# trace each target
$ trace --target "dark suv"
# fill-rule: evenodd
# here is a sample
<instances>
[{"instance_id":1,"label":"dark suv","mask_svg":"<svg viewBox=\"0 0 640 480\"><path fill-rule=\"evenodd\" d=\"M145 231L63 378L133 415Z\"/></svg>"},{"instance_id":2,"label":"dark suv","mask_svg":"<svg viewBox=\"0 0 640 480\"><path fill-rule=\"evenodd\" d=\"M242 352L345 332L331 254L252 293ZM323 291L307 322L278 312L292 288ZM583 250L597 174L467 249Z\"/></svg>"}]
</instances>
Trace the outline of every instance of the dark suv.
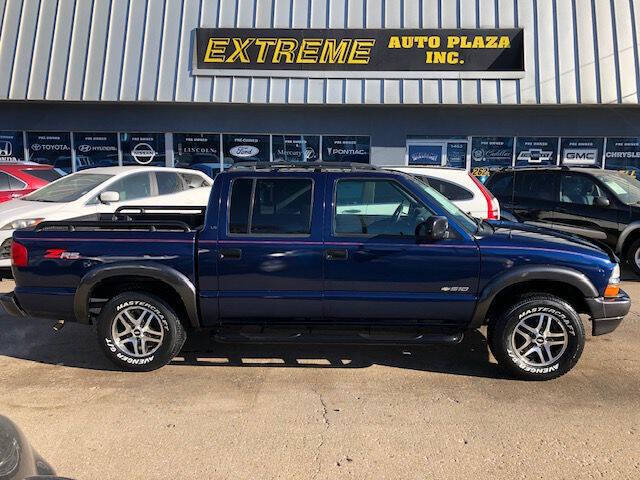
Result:
<instances>
[{"instance_id":1,"label":"dark suv","mask_svg":"<svg viewBox=\"0 0 640 480\"><path fill-rule=\"evenodd\" d=\"M547 227L564 232L577 234L611 248L624 260L630 264L636 273L640 275L640 181L621 172L598 169L555 167L546 168L508 169L497 172L488 179L487 186L498 199L507 216L511 213L517 220L529 224Z\"/></svg>"}]
</instances>

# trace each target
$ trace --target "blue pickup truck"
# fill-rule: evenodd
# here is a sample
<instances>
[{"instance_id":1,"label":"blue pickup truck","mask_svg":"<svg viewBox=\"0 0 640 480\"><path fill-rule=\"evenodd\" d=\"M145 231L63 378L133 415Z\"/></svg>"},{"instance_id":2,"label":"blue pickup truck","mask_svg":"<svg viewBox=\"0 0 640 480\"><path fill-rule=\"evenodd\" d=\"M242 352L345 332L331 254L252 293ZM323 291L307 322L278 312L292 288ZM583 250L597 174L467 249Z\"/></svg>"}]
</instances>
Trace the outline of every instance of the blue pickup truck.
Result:
<instances>
[{"instance_id":1,"label":"blue pickup truck","mask_svg":"<svg viewBox=\"0 0 640 480\"><path fill-rule=\"evenodd\" d=\"M240 164L215 177L207 210L186 212L179 207L130 207L109 218L90 221L48 222L14 233L12 260L16 289L0 299L10 314L79 322L96 326L98 341L107 356L124 370L149 371L167 364L181 350L187 335L210 335L218 341L268 343L365 343L398 345L460 342L465 331L487 325L489 347L498 362L520 379L549 380L568 372L577 362L584 348L585 332L579 314L589 315L594 336L614 331L630 308L630 299L619 287L620 270L614 254L579 238L521 224L472 219L425 183L409 175L356 164L255 164Z\"/></svg>"}]
</instances>

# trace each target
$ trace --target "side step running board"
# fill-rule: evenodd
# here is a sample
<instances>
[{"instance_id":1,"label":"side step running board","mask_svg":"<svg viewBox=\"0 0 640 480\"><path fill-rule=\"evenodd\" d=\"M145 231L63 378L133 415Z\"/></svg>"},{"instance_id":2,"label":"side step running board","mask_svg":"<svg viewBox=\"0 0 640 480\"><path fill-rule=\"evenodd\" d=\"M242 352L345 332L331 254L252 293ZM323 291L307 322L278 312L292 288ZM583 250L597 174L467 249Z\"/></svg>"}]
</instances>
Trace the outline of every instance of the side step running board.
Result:
<instances>
[{"instance_id":1,"label":"side step running board","mask_svg":"<svg viewBox=\"0 0 640 480\"><path fill-rule=\"evenodd\" d=\"M332 334L321 334L302 332L293 333L288 335L274 335L275 332L269 333L217 332L211 336L216 341L226 343L283 344L334 344L399 345L440 344L456 344L461 342L463 338L463 332L458 332L449 334L439 333L423 333L411 336L403 335L389 335L362 333L348 335Z\"/></svg>"}]
</instances>

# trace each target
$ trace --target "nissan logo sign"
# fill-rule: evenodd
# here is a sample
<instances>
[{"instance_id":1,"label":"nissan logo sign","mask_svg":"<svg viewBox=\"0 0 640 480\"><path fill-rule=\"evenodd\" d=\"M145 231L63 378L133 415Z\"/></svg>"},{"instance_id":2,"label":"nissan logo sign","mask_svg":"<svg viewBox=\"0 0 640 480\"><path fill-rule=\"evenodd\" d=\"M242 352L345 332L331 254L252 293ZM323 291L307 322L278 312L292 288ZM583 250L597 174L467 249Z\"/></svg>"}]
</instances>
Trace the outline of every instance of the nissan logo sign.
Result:
<instances>
[{"instance_id":1,"label":"nissan logo sign","mask_svg":"<svg viewBox=\"0 0 640 480\"><path fill-rule=\"evenodd\" d=\"M132 149L131 154L137 163L142 165L146 165L152 162L157 153L148 143L139 143Z\"/></svg>"},{"instance_id":2,"label":"nissan logo sign","mask_svg":"<svg viewBox=\"0 0 640 480\"><path fill-rule=\"evenodd\" d=\"M230 149L230 154L236 157L243 158L248 158L253 157L259 153L259 149L257 147L246 145L240 145L234 147Z\"/></svg>"}]
</instances>

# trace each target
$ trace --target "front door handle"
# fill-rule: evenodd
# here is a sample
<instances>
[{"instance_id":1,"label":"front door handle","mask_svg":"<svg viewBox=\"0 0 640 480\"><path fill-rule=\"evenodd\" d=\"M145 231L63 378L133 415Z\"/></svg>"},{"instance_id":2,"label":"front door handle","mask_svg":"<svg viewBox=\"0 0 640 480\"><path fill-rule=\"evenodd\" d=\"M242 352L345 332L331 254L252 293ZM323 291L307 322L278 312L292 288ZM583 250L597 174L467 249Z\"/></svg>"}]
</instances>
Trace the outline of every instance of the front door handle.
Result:
<instances>
[{"instance_id":1,"label":"front door handle","mask_svg":"<svg viewBox=\"0 0 640 480\"><path fill-rule=\"evenodd\" d=\"M327 260L347 260L348 258L348 251L345 249L329 249L325 251L325 256Z\"/></svg>"},{"instance_id":2,"label":"front door handle","mask_svg":"<svg viewBox=\"0 0 640 480\"><path fill-rule=\"evenodd\" d=\"M242 254L242 250L238 248L224 248L219 250L219 256L220 260L224 260L241 259Z\"/></svg>"}]
</instances>

